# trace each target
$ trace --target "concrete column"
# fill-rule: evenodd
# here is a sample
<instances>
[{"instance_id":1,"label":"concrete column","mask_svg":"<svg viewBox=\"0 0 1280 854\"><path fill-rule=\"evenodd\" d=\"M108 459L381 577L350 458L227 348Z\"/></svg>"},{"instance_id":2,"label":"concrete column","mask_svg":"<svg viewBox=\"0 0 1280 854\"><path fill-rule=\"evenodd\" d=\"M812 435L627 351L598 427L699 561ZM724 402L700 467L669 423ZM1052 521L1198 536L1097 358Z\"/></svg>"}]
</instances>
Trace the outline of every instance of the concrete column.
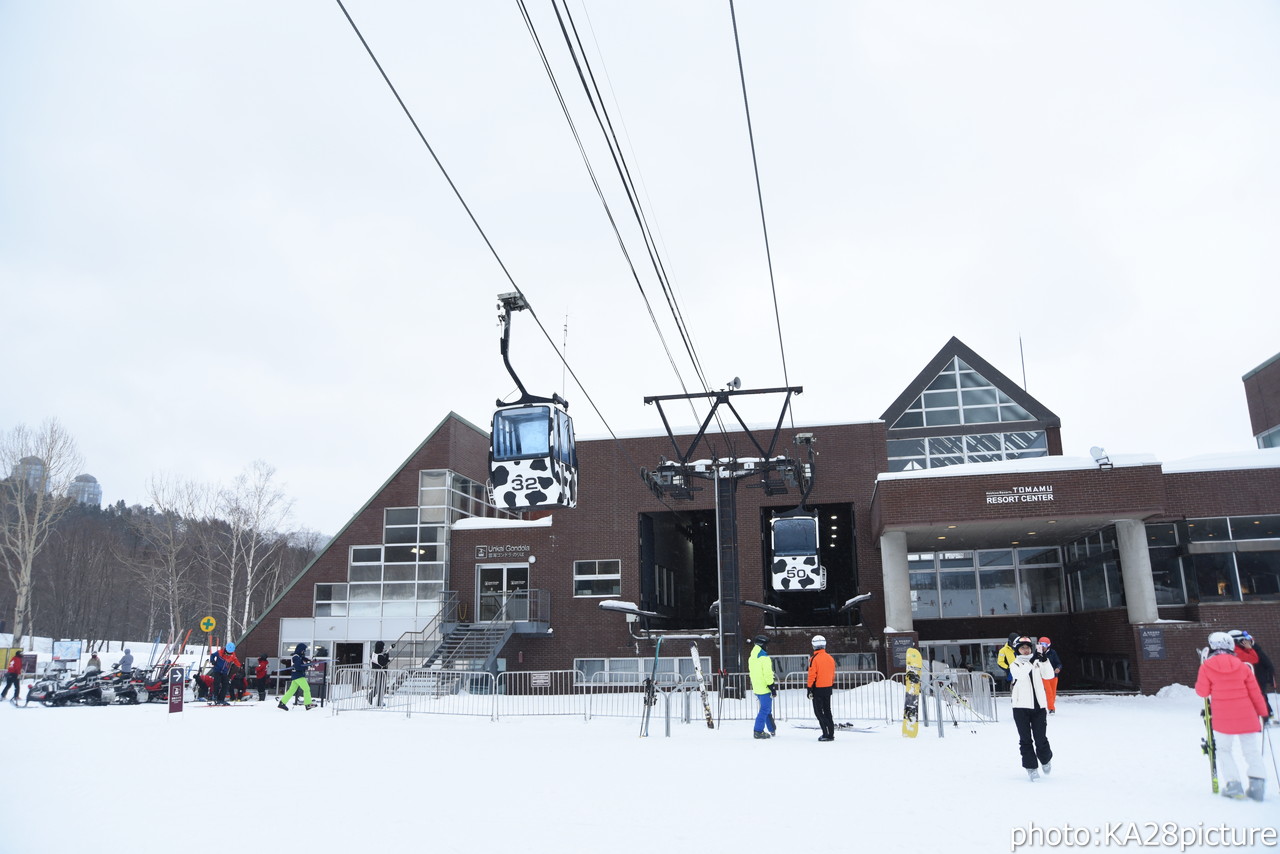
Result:
<instances>
[{"instance_id":1,"label":"concrete column","mask_svg":"<svg viewBox=\"0 0 1280 854\"><path fill-rule=\"evenodd\" d=\"M880 538L886 621L887 625L899 632L914 632L907 555L907 540L906 533L893 531L882 534Z\"/></svg>"},{"instance_id":2,"label":"concrete column","mask_svg":"<svg viewBox=\"0 0 1280 854\"><path fill-rule=\"evenodd\" d=\"M1144 523L1138 520L1117 520L1115 524L1121 569L1129 622L1135 624L1156 622L1159 618L1154 583Z\"/></svg>"}]
</instances>

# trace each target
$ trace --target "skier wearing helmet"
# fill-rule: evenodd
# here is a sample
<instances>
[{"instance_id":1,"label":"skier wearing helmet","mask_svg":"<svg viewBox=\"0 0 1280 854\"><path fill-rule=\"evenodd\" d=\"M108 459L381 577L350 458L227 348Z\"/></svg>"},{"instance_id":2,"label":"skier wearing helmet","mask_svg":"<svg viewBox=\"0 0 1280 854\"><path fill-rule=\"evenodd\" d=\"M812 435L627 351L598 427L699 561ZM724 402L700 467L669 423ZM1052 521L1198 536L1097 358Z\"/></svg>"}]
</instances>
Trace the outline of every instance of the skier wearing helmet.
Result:
<instances>
[{"instance_id":1,"label":"skier wearing helmet","mask_svg":"<svg viewBox=\"0 0 1280 854\"><path fill-rule=\"evenodd\" d=\"M759 703L759 709L754 726L754 739L766 739L776 735L776 726L772 713L772 701L777 691L771 658L765 648L771 639L761 633L752 639L754 645L750 651L748 664L749 674L752 690Z\"/></svg>"},{"instance_id":2,"label":"skier wearing helmet","mask_svg":"<svg viewBox=\"0 0 1280 854\"><path fill-rule=\"evenodd\" d=\"M833 691L835 672L835 661L826 650L826 638L821 635L815 635L812 639L813 650L808 668L807 693L812 702L815 714L823 734L817 739L821 742L829 742L834 740L835 726L831 709L831 700Z\"/></svg>"},{"instance_id":3,"label":"skier wearing helmet","mask_svg":"<svg viewBox=\"0 0 1280 854\"><path fill-rule=\"evenodd\" d=\"M1214 632L1208 636L1209 653L1200 667L1195 687L1198 696L1209 699L1215 748L1214 752L1220 777L1226 784L1222 791L1223 796L1239 799L1246 797L1237 768L1233 749L1238 745L1244 755L1249 783L1247 797L1261 802L1264 796L1265 774L1262 757L1262 725L1267 709L1257 682L1250 668L1234 654L1235 644L1233 638L1225 632Z\"/></svg>"},{"instance_id":4,"label":"skier wearing helmet","mask_svg":"<svg viewBox=\"0 0 1280 854\"><path fill-rule=\"evenodd\" d=\"M1016 654L1010 665L1011 685L1011 697L1014 721L1018 731L1021 761L1030 781L1034 782L1039 779L1039 767L1046 773L1050 773L1053 753L1046 735L1047 717L1047 698L1044 681L1053 678L1053 668L1043 654L1037 651L1036 642L1029 637L1021 636L1012 643Z\"/></svg>"},{"instance_id":5,"label":"skier wearing helmet","mask_svg":"<svg viewBox=\"0 0 1280 854\"><path fill-rule=\"evenodd\" d=\"M1254 674L1268 709L1268 719L1272 718L1275 713L1270 701L1269 693L1274 690L1275 671L1272 662L1266 654L1257 644L1255 640L1247 631L1234 630L1229 633L1233 638L1235 645L1235 654L1239 659L1252 666Z\"/></svg>"}]
</instances>

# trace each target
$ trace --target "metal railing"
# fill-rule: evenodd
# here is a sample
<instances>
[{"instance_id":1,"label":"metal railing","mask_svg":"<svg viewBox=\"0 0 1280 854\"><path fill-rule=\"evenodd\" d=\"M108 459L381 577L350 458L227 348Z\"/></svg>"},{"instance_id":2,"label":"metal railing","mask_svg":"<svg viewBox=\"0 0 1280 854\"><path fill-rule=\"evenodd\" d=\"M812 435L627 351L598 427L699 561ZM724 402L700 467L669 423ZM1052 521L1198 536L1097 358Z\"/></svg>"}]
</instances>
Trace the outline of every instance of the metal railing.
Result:
<instances>
[{"instance_id":1,"label":"metal railing","mask_svg":"<svg viewBox=\"0 0 1280 854\"><path fill-rule=\"evenodd\" d=\"M879 671L838 671L834 675L831 703L833 719L838 723L857 721L889 722L895 718L894 703L896 699L896 717L901 718L902 704L901 691L895 691ZM807 674L796 672L785 676L774 705L774 717L780 720L814 720L812 703L807 696Z\"/></svg>"},{"instance_id":2,"label":"metal railing","mask_svg":"<svg viewBox=\"0 0 1280 854\"><path fill-rule=\"evenodd\" d=\"M444 625L458 622L459 597L455 591L443 591L440 598L440 610L423 629L413 632L406 632L389 648L390 664L397 667L411 667L422 663L433 654L445 636Z\"/></svg>"}]
</instances>

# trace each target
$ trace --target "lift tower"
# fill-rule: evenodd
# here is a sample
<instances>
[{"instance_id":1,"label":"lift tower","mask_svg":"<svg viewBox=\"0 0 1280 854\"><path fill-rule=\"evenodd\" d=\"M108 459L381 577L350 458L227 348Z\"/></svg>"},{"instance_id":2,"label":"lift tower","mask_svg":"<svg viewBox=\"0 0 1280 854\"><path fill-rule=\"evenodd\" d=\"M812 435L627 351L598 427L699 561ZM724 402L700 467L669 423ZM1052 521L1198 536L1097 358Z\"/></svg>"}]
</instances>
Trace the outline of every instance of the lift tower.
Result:
<instances>
[{"instance_id":1,"label":"lift tower","mask_svg":"<svg viewBox=\"0 0 1280 854\"><path fill-rule=\"evenodd\" d=\"M738 482L755 477L768 496L784 494L792 487L803 488L808 475L804 465L793 459L776 453L779 435L788 412L792 395L802 393L803 387L786 387L740 391L741 381L735 378L725 390L703 393L644 397L644 404L656 404L664 426L675 450L675 460L662 459L655 470L642 469L642 476L655 496L691 500L698 488L689 485L694 478L710 480L714 483L719 595L718 626L721 671L740 673L745 669L742 640L740 580L736 498ZM758 457L740 457L735 454L713 459L696 459L695 454L720 406L726 407L734 416ZM781 412L766 446L761 444L732 403L733 397L763 394L784 394ZM662 407L663 401L712 399L710 410L687 448L681 448Z\"/></svg>"}]
</instances>

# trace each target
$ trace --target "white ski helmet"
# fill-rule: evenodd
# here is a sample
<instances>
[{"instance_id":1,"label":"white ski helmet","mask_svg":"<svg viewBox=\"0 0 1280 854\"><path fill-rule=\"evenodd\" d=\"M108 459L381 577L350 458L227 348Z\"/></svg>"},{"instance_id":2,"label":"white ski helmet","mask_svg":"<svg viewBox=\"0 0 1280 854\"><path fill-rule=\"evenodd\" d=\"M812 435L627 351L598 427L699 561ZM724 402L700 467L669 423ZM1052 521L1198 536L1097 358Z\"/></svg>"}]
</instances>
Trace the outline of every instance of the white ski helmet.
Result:
<instances>
[{"instance_id":1,"label":"white ski helmet","mask_svg":"<svg viewBox=\"0 0 1280 854\"><path fill-rule=\"evenodd\" d=\"M1235 645L1234 640L1228 633L1222 632L1213 632L1208 637L1209 648L1213 650L1233 651Z\"/></svg>"},{"instance_id":2,"label":"white ski helmet","mask_svg":"<svg viewBox=\"0 0 1280 854\"><path fill-rule=\"evenodd\" d=\"M814 635L811 642L813 647L818 648L822 648L826 646L826 640L824 636L820 635Z\"/></svg>"}]
</instances>

